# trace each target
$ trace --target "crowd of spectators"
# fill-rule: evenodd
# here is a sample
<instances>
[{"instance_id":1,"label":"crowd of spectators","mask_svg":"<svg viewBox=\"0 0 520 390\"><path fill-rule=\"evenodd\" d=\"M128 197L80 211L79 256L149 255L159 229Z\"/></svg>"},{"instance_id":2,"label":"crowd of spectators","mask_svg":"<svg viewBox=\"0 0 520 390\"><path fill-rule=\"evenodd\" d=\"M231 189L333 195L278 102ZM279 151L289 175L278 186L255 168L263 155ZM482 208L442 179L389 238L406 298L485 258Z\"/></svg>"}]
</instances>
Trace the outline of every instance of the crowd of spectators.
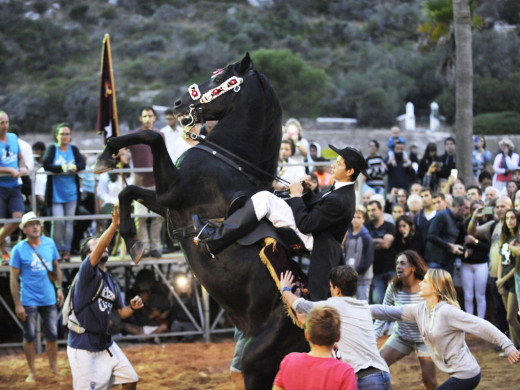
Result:
<instances>
[{"instance_id":1,"label":"crowd of spectators","mask_svg":"<svg viewBox=\"0 0 520 390\"><path fill-rule=\"evenodd\" d=\"M430 269L440 268L450 273L462 294L459 300L465 312L490 320L519 347L520 343L519 301L517 291L520 286L520 244L519 240L520 196L520 174L519 157L510 138L499 141L500 150L493 158L482 135L475 138L473 157L473 181L465 184L457 169L455 138L445 138L443 154L438 154L436 143L428 143L421 157L414 146L406 152L406 141L395 126L387 142L388 156L382 156L379 150L380 140L371 139L366 148L367 176L357 182L358 196L354 217L346 233L342 244L345 264L354 268L359 274L355 297L372 304L387 302L389 291L396 295L399 288L399 255L409 253L407 262L417 254ZM0 112L0 172L7 173L12 177L0 178L2 209L0 217L20 218L23 212L31 211L28 200L32 188L37 198L36 216L71 216L79 214L110 213L118 202L118 194L124 186L132 183L154 190L153 175L148 173L123 174L105 173L96 178L91 175L78 173L87 167L87 159L71 142L72 126L65 123L55 126L53 133L56 142L48 147L37 141L32 147L32 155L26 151L27 147L15 134L6 136L9 122L6 112ZM158 333L195 330L180 306L195 310L194 297L190 288L178 293L182 306L173 298L170 290L147 268L135 275L135 284L125 293L129 297L140 295L144 308L123 320L113 313L111 317L111 332L141 335L142 340L153 339ZM307 173L311 178L311 191L317 192L333 185L333 179L320 145L304 138L302 126L298 120L290 119L285 123L280 152L278 176L285 181L272 183L282 198L287 184L296 181ZM153 126L157 118L153 107L145 106L139 110L140 127L133 132L149 130L161 133L173 162L185 151L198 143L183 132L171 110L166 111L167 126L159 130ZM146 246L145 256L159 258L173 245L160 234L165 222L156 216L143 217L150 212L136 201L135 208L138 237ZM62 220L53 222L47 232L55 242L61 263L79 252L72 233L85 234L89 227L78 221ZM118 157L120 168L151 167L153 158L148 147L140 145L123 150ZM0 246L3 264L9 264L10 256L5 239L15 231L14 223L0 229ZM33 172L47 171L53 175L37 174L33 186L22 184L28 169ZM391 323L377 322L377 335L391 332ZM198 125L189 132L208 134L216 123L208 123L201 129ZM398 358L387 353L385 359L389 365ZM420 280L411 278L408 282L416 286ZM435 381L427 376L425 383Z\"/></svg>"},{"instance_id":2,"label":"crowd of spectators","mask_svg":"<svg viewBox=\"0 0 520 390\"><path fill-rule=\"evenodd\" d=\"M473 157L474 183L466 183L460 178L456 167L455 138L449 137L444 140L444 152L439 154L435 143L428 143L422 156L417 156L416 148L406 151L406 141L395 126L387 140L388 156L382 156L379 150L381 140L369 140L366 156L368 177L364 177L354 217L343 242L345 262L356 268L360 276L357 297L375 303L381 303L388 284L395 275L395 256L406 250L414 250L426 260L430 268L443 268L454 275L463 292L463 304L467 312L490 317L501 330L519 333L520 325L516 316L518 309L514 281L519 277L513 270L516 263L516 247L520 247L516 230L502 232L506 211L520 209L520 175L519 158L512 141L506 138L499 142L500 150L494 157L487 148L484 136L476 136ZM117 195L125 185L135 184L154 189L153 175L145 173L125 174L104 173L96 178L85 174L76 174L87 167L87 159L71 142L72 126L62 122L52 130L56 142L46 147L42 142L33 143L31 156L25 141L18 138L19 147L15 148L16 128L1 146L2 159L0 163L12 177L1 182L3 196L8 196L4 188L9 188L9 195L24 200L24 212L30 211L29 189L21 183L25 167L34 172L46 171L54 175L37 174L32 187L37 199L36 215L71 216L75 214L110 213L118 200ZM293 182L305 174L311 175L312 191L319 191L332 184L330 171L320 145L304 138L302 126L298 120L290 119L285 123L280 155L279 176L288 182ZM198 142L186 137L171 110L166 111L167 126L159 130L153 126L157 118L154 107L142 107L139 112L140 127L134 131L153 130L161 133L173 160ZM161 218L136 218L139 239L146 244L146 255L158 258L173 245L160 233L164 223ZM61 261L69 261L79 250L72 236L80 229L81 221L53 221L47 233L55 240ZM137 319L123 328L130 333L149 333L164 329L169 309L157 306L142 319ZM150 149L146 147L132 147L121 152L118 158L120 168L151 167ZM1 217L22 217L19 202L3 200ZM6 225L0 232L0 245L4 264L10 263L6 239L12 232L12 226ZM160 302L157 292L146 296L148 282L133 287L152 302ZM196 126L191 132L208 134L216 123L210 123L201 128ZM8 115L2 111L0 130L10 129ZM136 214L145 214L149 211L136 203ZM275 189L283 191L284 182L275 184ZM511 254L509 260L503 260L506 252ZM20 184L20 194L12 192Z\"/></svg>"},{"instance_id":3,"label":"crowd of spectators","mask_svg":"<svg viewBox=\"0 0 520 390\"><path fill-rule=\"evenodd\" d=\"M73 143L73 126L64 122L53 127L52 132L54 143L47 146L38 140L32 147L19 137L16 127L11 127L7 113L0 111L0 172L4 174L0 176L1 218L21 218L25 215L63 217L79 215L107 214L107 220L73 220L65 218L42 223L42 234L54 243L57 249L57 263L70 262L72 257L81 254L80 242L92 233L105 231L108 226L109 217L115 205L119 203L118 194L128 184L139 184L152 189L154 185L152 173L104 173L98 176L92 174L93 156L84 155ZM158 280L156 274L150 269L146 268L128 279L131 284L129 290L124 292L128 303L133 296L140 295L145 305L143 309L122 320L115 312L110 315L112 333L143 335L141 339L158 341L155 335L159 333L193 331L197 333L189 315L184 309L191 313L197 313L196 295L192 292L191 278L175 291L181 302L176 300L170 288ZM197 143L186 136L170 109L165 112L168 125L160 130L155 129L156 114L154 108L146 105L139 110L140 127L133 131L152 130L161 133L172 156L179 157L183 152ZM162 257L162 252L174 249L170 240L161 238L162 218L136 218L140 239L149 244L146 255L157 258ZM118 168L152 167L152 158L148 146L139 149L125 148L118 156ZM0 229L0 246L3 265L10 265L12 248L26 236L18 229L19 223L15 222ZM66 290L75 275L68 270L63 273L63 286ZM32 211L31 198L32 190L36 196L36 207ZM133 209L136 214L147 214L148 209ZM183 338L189 342L195 339L196 335L188 335ZM204 130L206 135L212 128L209 123ZM200 125L189 131L199 133ZM34 184L30 184L30 174L34 174ZM115 242L114 238L109 247L111 253ZM22 179L29 180L27 187ZM179 279L178 275L173 275L172 279ZM175 289L180 283L172 283ZM147 239L149 224L151 231ZM136 202L134 206L142 206Z\"/></svg>"},{"instance_id":4,"label":"crowd of spectators","mask_svg":"<svg viewBox=\"0 0 520 390\"><path fill-rule=\"evenodd\" d=\"M465 311L490 320L513 340L515 346L519 345L519 308L515 285L520 279L520 244L516 220L520 203L520 169L513 142L506 137L499 142L500 151L493 157L487 148L484 136L475 137L475 147L473 153L473 181L466 184L459 176L456 164L455 141L451 136L444 140L444 154L438 154L436 143L428 143L417 165L412 163L404 150L405 141L394 129L387 143L393 147L386 158L379 154L379 140L371 140L368 145L366 159L370 168L359 198L365 209L358 207L353 221L344 243L345 262L357 268L363 284L367 283L365 275L372 275L369 303L381 303L387 285L396 275L395 257L407 250L413 250L426 260L428 267L444 269L452 275L460 292L460 303ZM373 251L364 257L374 261L368 270L365 262L354 261L350 244L353 234L360 232L357 219L364 220L368 235L364 236L362 249ZM357 295L359 299L367 299L361 290ZM386 194L386 198L378 197L378 194ZM397 176L391 173L399 168Z\"/></svg>"}]
</instances>

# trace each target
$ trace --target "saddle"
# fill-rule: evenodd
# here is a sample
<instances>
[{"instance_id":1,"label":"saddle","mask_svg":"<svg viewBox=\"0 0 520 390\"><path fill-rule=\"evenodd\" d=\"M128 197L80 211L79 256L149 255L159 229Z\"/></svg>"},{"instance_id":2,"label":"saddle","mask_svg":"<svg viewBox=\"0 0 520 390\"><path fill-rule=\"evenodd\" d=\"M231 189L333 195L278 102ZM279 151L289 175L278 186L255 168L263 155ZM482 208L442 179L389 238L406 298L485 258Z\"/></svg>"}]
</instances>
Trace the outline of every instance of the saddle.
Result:
<instances>
[{"instance_id":1,"label":"saddle","mask_svg":"<svg viewBox=\"0 0 520 390\"><path fill-rule=\"evenodd\" d=\"M268 237L272 237L273 238L288 251L291 256L310 256L310 252L306 248L304 244L295 232L289 228L275 228L268 220L264 218L259 223L256 228L238 240L237 243L244 246L248 246ZM242 191L237 193L232 201L227 214L228 217L238 209L242 207L245 203L253 194L245 191Z\"/></svg>"},{"instance_id":2,"label":"saddle","mask_svg":"<svg viewBox=\"0 0 520 390\"><path fill-rule=\"evenodd\" d=\"M293 290L296 295L304 296L308 295L307 276L302 270L300 266L292 257L299 256L309 256L310 254L301 240L291 228L276 228L264 217L254 229L237 241L238 244L245 246L252 245L259 241L264 240L264 245L259 254L261 260L266 267L276 285L278 290L280 289L280 276L282 272L291 271L294 277L294 286ZM228 215L230 215L245 204L245 203L253 194L242 192L237 193L231 204ZM302 328L293 309L284 301L286 312L296 326ZM223 219L211 222L218 224L221 223Z\"/></svg>"}]
</instances>

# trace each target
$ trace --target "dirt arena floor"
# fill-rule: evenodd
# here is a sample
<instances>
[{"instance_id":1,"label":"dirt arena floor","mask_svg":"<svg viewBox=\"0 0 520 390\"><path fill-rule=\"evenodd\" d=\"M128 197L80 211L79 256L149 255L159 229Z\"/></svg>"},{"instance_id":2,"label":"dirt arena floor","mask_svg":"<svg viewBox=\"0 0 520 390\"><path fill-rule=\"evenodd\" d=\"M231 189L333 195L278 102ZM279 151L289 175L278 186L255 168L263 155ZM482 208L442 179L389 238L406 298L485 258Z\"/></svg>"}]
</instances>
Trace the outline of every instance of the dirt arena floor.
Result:
<instances>
[{"instance_id":1,"label":"dirt arena floor","mask_svg":"<svg viewBox=\"0 0 520 390\"><path fill-rule=\"evenodd\" d=\"M172 389L179 390L208 389L224 390L232 388L228 370L234 348L233 339L226 339L221 341L207 344L202 342L153 345L124 345L124 351L132 363L140 378L138 388L146 390ZM72 389L72 381L65 350L60 347L59 356L59 368L63 378L59 378L49 372L46 354L39 355L36 362L39 379L36 384L24 383L28 370L23 353L0 357L0 389L68 389ZM520 364L510 367L506 358L499 357L492 345L469 336L468 343L482 370L482 380L478 389L514 389L520 382ZM419 364L415 357L408 357L391 367L392 389L422 389ZM437 371L439 383L448 377Z\"/></svg>"}]
</instances>

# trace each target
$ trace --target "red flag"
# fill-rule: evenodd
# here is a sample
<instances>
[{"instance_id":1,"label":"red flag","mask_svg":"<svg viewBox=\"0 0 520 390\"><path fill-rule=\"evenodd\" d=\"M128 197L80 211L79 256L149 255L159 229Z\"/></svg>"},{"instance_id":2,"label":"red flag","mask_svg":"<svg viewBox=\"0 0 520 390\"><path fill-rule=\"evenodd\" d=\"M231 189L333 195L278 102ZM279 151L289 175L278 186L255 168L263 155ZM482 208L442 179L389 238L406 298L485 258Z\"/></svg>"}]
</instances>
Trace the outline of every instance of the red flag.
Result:
<instances>
[{"instance_id":1,"label":"red flag","mask_svg":"<svg viewBox=\"0 0 520 390\"><path fill-rule=\"evenodd\" d=\"M112 70L112 62L111 57L109 35L106 33L103 42L101 70L101 78L98 111L97 130L99 134L103 134L105 145L108 138L119 135L117 110L116 101L115 88Z\"/></svg>"}]
</instances>

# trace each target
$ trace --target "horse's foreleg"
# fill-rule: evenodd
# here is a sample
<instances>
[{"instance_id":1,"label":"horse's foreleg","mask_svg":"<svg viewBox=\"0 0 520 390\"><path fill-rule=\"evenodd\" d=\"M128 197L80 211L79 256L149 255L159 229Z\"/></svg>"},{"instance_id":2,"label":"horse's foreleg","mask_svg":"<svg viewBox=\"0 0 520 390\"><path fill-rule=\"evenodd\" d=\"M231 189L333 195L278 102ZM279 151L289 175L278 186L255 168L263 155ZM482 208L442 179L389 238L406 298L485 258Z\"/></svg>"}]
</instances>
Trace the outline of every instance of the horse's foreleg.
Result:
<instances>
[{"instance_id":1,"label":"horse's foreleg","mask_svg":"<svg viewBox=\"0 0 520 390\"><path fill-rule=\"evenodd\" d=\"M166 216L166 208L158 204L156 200L155 191L144 189L138 186L130 185L123 189L119 194L120 210L120 231L121 235L125 241L129 254L136 265L141 259L145 251L144 244L137 240L137 234L134 220L131 218L132 206L132 201L137 200L150 210L164 217Z\"/></svg>"},{"instance_id":2,"label":"horse's foreleg","mask_svg":"<svg viewBox=\"0 0 520 390\"><path fill-rule=\"evenodd\" d=\"M149 145L152 150L154 161L154 167L160 168L165 172L171 172L175 169L174 165L169 156L163 138L159 132L148 130L141 131L110 138L107 142L103 151L98 157L94 171L96 173L101 173L115 168L117 163L115 157L121 149L132 145L141 144Z\"/></svg>"}]
</instances>

